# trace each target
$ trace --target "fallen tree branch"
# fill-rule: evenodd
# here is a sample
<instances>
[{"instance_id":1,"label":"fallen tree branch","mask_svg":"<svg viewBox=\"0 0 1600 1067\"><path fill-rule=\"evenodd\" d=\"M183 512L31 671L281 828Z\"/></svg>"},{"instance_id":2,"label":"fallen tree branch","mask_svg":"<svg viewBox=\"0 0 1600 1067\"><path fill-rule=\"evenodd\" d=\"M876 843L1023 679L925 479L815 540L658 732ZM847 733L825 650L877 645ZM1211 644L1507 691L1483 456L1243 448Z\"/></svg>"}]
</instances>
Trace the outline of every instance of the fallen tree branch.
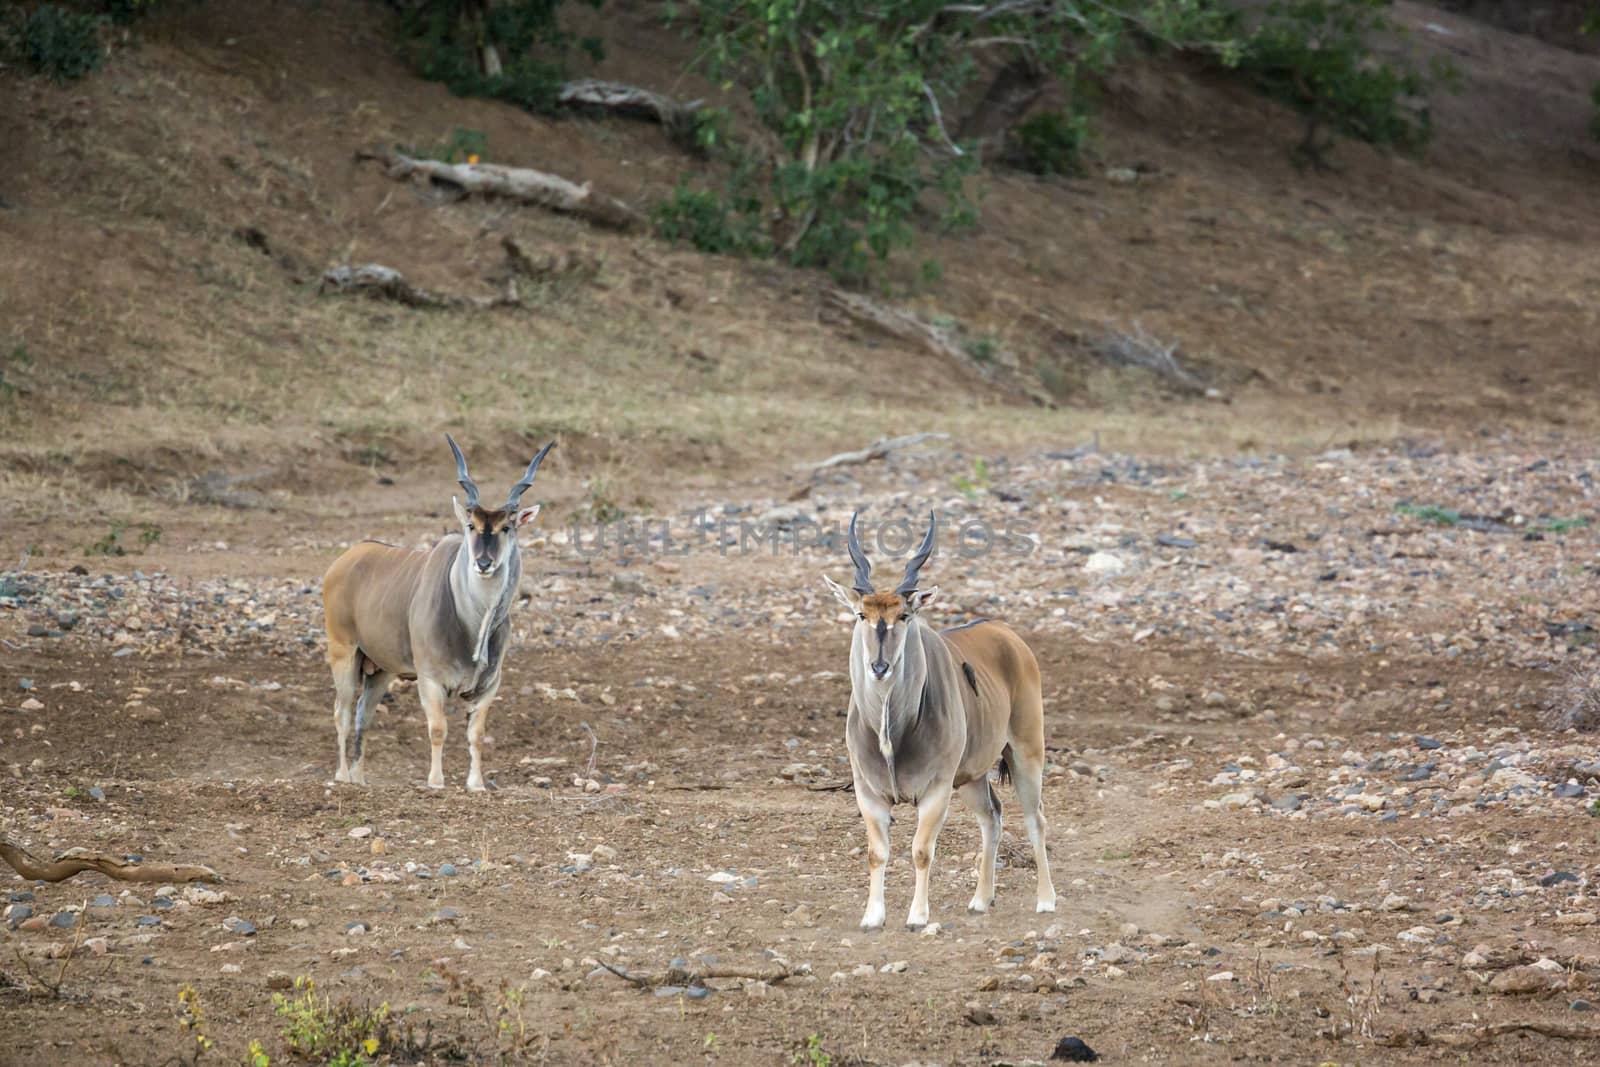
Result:
<instances>
[{"instance_id":1,"label":"fallen tree branch","mask_svg":"<svg viewBox=\"0 0 1600 1067\"><path fill-rule=\"evenodd\" d=\"M1044 406L1054 406L1053 400L1042 390L1024 381L1018 373L1015 356L1002 350L994 350L984 359L977 358L959 342L953 331L923 320L908 312L878 304L862 296L837 289L829 289L826 294L828 301L850 319L953 362L984 380L1019 393Z\"/></svg>"},{"instance_id":2,"label":"fallen tree branch","mask_svg":"<svg viewBox=\"0 0 1600 1067\"><path fill-rule=\"evenodd\" d=\"M354 267L347 265L330 268L322 275L318 293L357 293L377 299L390 300L415 308L432 309L472 308L487 309L509 306L520 306L521 302L513 280L508 280L506 296L491 298L472 298L436 293L411 283L398 270L374 263Z\"/></svg>"},{"instance_id":3,"label":"fallen tree branch","mask_svg":"<svg viewBox=\"0 0 1600 1067\"><path fill-rule=\"evenodd\" d=\"M1534 1021L1524 1022L1495 1024L1456 1034L1415 1029L1402 1031L1380 1038L1377 1043L1385 1047L1398 1048L1434 1045L1456 1048L1472 1048L1503 1035L1525 1031L1552 1038L1572 1040L1600 1040L1600 1027Z\"/></svg>"},{"instance_id":4,"label":"fallen tree branch","mask_svg":"<svg viewBox=\"0 0 1600 1067\"><path fill-rule=\"evenodd\" d=\"M663 986L690 986L703 985L706 980L727 979L739 979L777 984L789 978L811 973L809 964L792 968L786 965L775 965L767 967L745 967L729 965L708 965L697 967L671 967L659 972L628 972L603 961L598 961L601 967L621 978L643 989L651 989Z\"/></svg>"},{"instance_id":5,"label":"fallen tree branch","mask_svg":"<svg viewBox=\"0 0 1600 1067\"><path fill-rule=\"evenodd\" d=\"M78 848L67 850L49 861L43 861L7 837L0 837L0 857L26 880L58 883L85 871L95 871L117 880L137 882L203 882L220 883L223 879L210 867L198 865L149 864L133 862L104 853L92 852Z\"/></svg>"},{"instance_id":6,"label":"fallen tree branch","mask_svg":"<svg viewBox=\"0 0 1600 1067\"><path fill-rule=\"evenodd\" d=\"M673 140L690 148L699 148L692 142L696 115L704 104L699 100L680 103L665 95L627 84L593 79L580 79L563 84L558 95L558 103L569 108L604 112L622 117L658 122Z\"/></svg>"},{"instance_id":7,"label":"fallen tree branch","mask_svg":"<svg viewBox=\"0 0 1600 1067\"><path fill-rule=\"evenodd\" d=\"M598 225L625 230L641 222L643 216L621 201L594 191L588 183L580 185L564 178L532 169L482 163L447 163L435 160L414 158L395 152L381 149L373 152L357 152L357 161L375 160L387 166L387 176L395 180L422 178L433 184L449 187L462 196L473 195L499 197L575 215Z\"/></svg>"},{"instance_id":8,"label":"fallen tree branch","mask_svg":"<svg viewBox=\"0 0 1600 1067\"><path fill-rule=\"evenodd\" d=\"M949 434L941 432L921 432L900 437L880 439L863 449L836 454L818 463L800 467L817 471L835 467L869 462L885 458L895 451L902 450L932 439L948 439Z\"/></svg>"}]
</instances>

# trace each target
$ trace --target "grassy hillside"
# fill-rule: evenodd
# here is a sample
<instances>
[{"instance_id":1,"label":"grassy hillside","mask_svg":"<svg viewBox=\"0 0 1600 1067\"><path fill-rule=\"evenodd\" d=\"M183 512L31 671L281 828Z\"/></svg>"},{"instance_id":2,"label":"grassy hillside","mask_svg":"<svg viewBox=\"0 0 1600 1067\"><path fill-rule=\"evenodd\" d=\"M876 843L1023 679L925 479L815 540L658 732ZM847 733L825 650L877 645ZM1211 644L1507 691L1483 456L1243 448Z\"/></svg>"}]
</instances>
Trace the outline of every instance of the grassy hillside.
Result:
<instances>
[{"instance_id":1,"label":"grassy hillside","mask_svg":"<svg viewBox=\"0 0 1600 1067\"><path fill-rule=\"evenodd\" d=\"M9 162L0 184L0 348L7 387L0 402L0 496L15 513L4 546L47 545L88 495L120 522L194 506L196 521L246 525L215 503L248 492L293 511L404 508L411 470L440 463L439 431L461 435L491 472L508 473L546 435L563 438L548 471L555 499L569 509L603 501L667 503L676 485L755 481L886 434L943 429L973 451L1087 438L1188 451L1305 449L1396 438L1596 424L1594 329L1600 266L1592 191L1600 155L1587 139L1588 91L1600 62L1417 5L1399 5L1416 50L1449 55L1463 73L1460 92L1436 101L1437 142L1421 161L1341 145L1338 174L1301 174L1288 160L1300 124L1292 114L1210 74L1172 64L1127 67L1109 85L1090 176L1053 181L992 169L977 232L925 245L946 269L932 285L890 272L876 296L1012 350L1059 398L1050 410L991 387L950 362L862 329L831 310L824 276L673 248L643 234L615 235L529 207L441 199L354 159L362 147L439 144L460 127L484 132L489 160L549 169L647 208L698 164L649 125L629 121L543 119L417 80L397 57L389 9L355 0L274 6L214 0L171 8L139 24L101 72L67 87L0 73L0 134ZM524 288L522 309L428 311L317 293L323 269L379 261L436 290L475 298L495 295L505 235L540 253L580 252L600 260L599 275ZM605 35L609 59L596 73L693 96L708 90L680 73L687 50L650 5L613 5L583 28ZM1226 398L1183 397L1094 356L1095 339L1137 326L1173 344Z\"/></svg>"}]
</instances>

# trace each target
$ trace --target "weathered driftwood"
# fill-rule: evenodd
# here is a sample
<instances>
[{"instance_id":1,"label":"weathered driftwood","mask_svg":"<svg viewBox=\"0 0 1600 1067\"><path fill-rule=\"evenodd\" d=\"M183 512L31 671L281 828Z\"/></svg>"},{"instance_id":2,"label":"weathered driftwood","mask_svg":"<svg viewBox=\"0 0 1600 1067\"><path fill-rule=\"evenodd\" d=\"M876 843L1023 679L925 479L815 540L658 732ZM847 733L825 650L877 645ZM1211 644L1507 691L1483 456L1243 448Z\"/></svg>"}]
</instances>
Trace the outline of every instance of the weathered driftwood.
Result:
<instances>
[{"instance_id":1,"label":"weathered driftwood","mask_svg":"<svg viewBox=\"0 0 1600 1067\"><path fill-rule=\"evenodd\" d=\"M829 289L825 296L833 306L853 320L946 359L975 374L983 380L1027 397L1044 406L1054 406L1054 402L1042 389L1026 381L1017 371L1017 361L1013 355L1002 350L989 359L979 360L966 349L951 330L925 321L911 313L879 304L863 296L837 289Z\"/></svg>"},{"instance_id":2,"label":"weathered driftwood","mask_svg":"<svg viewBox=\"0 0 1600 1067\"><path fill-rule=\"evenodd\" d=\"M801 468L819 471L835 467L869 462L885 458L894 452L914 446L928 440L949 438L949 434L941 432L920 432L898 437L881 439L862 449L836 454L818 463L807 465Z\"/></svg>"},{"instance_id":3,"label":"weathered driftwood","mask_svg":"<svg viewBox=\"0 0 1600 1067\"><path fill-rule=\"evenodd\" d=\"M702 108L704 102L697 100L681 103L665 95L631 85L595 79L581 79L565 83L559 92L558 101L564 106L575 109L599 111L623 117L657 122L676 140L693 134L696 113Z\"/></svg>"},{"instance_id":4,"label":"weathered driftwood","mask_svg":"<svg viewBox=\"0 0 1600 1067\"><path fill-rule=\"evenodd\" d=\"M323 273L319 289L321 293L355 293L378 299L389 300L413 307L431 309L443 309L467 307L485 309L508 306L521 306L513 279L508 282L505 296L490 298L472 298L436 293L411 283L398 271L382 265L370 263L354 267L346 265L331 268Z\"/></svg>"},{"instance_id":5,"label":"weathered driftwood","mask_svg":"<svg viewBox=\"0 0 1600 1067\"><path fill-rule=\"evenodd\" d=\"M40 859L7 837L0 837L0 857L28 881L61 882L85 871L96 871L116 880L139 882L222 882L221 877L210 867L198 865L151 864L131 862L117 856L76 848L68 850L47 861Z\"/></svg>"},{"instance_id":6,"label":"weathered driftwood","mask_svg":"<svg viewBox=\"0 0 1600 1067\"><path fill-rule=\"evenodd\" d=\"M505 198L575 215L595 224L617 229L627 229L642 221L642 216L623 202L593 190L588 183L580 185L561 177L531 169L483 163L447 163L435 160L413 158L393 151L358 152L357 160L376 160L386 165L388 177L397 180L420 178L433 184L451 188L462 196L476 195Z\"/></svg>"}]
</instances>

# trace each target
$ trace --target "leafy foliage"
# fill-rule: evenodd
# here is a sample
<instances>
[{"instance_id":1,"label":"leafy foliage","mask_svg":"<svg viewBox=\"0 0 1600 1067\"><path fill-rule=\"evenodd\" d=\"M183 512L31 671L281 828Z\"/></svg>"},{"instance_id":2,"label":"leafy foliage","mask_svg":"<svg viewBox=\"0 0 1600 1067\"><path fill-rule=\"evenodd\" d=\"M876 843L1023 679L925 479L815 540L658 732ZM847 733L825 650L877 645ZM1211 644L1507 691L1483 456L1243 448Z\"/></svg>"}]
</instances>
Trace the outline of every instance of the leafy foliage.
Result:
<instances>
[{"instance_id":1,"label":"leafy foliage","mask_svg":"<svg viewBox=\"0 0 1600 1067\"><path fill-rule=\"evenodd\" d=\"M761 210L752 213L748 193L728 205L769 238L770 247L796 264L824 267L843 277L859 278L871 265L914 243L917 217L926 213L947 229L968 226L977 217L970 179L980 162L974 145L959 143L946 118L977 73L976 53L989 50L1021 52L1069 85L1111 63L1135 38L1223 50L1215 34L1228 20L1209 0L995 0L993 4L955 5L937 0L703 0L691 8L701 50L698 62L709 76L728 87L742 89L769 137L761 158Z\"/></svg>"},{"instance_id":2,"label":"leafy foliage","mask_svg":"<svg viewBox=\"0 0 1600 1067\"><path fill-rule=\"evenodd\" d=\"M1041 175L1070 175L1081 172L1083 153L1088 141L1089 115L1080 111L1069 114L1060 110L1047 110L1033 114L1017 125L1013 133L1017 162L1022 168Z\"/></svg>"},{"instance_id":3,"label":"leafy foliage","mask_svg":"<svg viewBox=\"0 0 1600 1067\"><path fill-rule=\"evenodd\" d=\"M713 254L762 254L765 250L764 236L752 227L751 220L759 216L759 202L751 204L741 200L731 205L718 193L707 190L697 190L681 181L674 189L671 197L657 206L654 213L656 235L669 241L689 243L701 251Z\"/></svg>"},{"instance_id":4,"label":"leafy foliage","mask_svg":"<svg viewBox=\"0 0 1600 1067\"><path fill-rule=\"evenodd\" d=\"M483 0L419 0L407 12L402 23L412 61L424 78L444 83L454 94L503 100L534 112L547 113L555 109L559 88L567 76L565 59L574 42L598 59L601 53L598 40L577 40L560 27L558 15L562 0L509 0L500 4ZM596 8L600 0L584 0Z\"/></svg>"},{"instance_id":5,"label":"leafy foliage","mask_svg":"<svg viewBox=\"0 0 1600 1067\"><path fill-rule=\"evenodd\" d=\"M105 51L100 36L102 17L65 8L48 2L24 15L14 14L5 27L6 50L14 53L29 69L61 83L77 80L103 66Z\"/></svg>"},{"instance_id":6,"label":"leafy foliage","mask_svg":"<svg viewBox=\"0 0 1600 1067\"><path fill-rule=\"evenodd\" d=\"M283 1020L281 1035L290 1050L297 1055L336 1067L367 1067L394 1043L387 1003L371 1010L356 1008L345 1000L334 1005L328 997L317 997L314 980L302 975L296 981L293 997L280 993L273 994L273 1013Z\"/></svg>"},{"instance_id":7,"label":"leafy foliage","mask_svg":"<svg viewBox=\"0 0 1600 1067\"><path fill-rule=\"evenodd\" d=\"M1308 117L1308 130L1297 152L1306 160L1320 165L1327 145L1316 141L1319 126L1382 147L1413 151L1423 148L1431 136L1431 120L1424 98L1431 80L1415 68L1373 59L1368 43L1373 34L1396 30L1386 12L1392 0L1276 0L1266 6L1264 19L1247 38L1239 66L1241 71L1262 91L1293 106ZM1449 80L1449 70L1434 70L1432 81Z\"/></svg>"}]
</instances>

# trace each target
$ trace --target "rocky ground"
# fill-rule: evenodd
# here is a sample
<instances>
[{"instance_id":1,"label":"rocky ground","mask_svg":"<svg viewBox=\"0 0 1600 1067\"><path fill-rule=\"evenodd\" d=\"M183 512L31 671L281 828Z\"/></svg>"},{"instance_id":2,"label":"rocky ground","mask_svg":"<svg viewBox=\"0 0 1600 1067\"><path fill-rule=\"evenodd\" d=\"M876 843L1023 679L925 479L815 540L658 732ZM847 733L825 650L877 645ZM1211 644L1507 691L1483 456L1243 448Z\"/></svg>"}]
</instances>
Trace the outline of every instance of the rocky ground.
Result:
<instances>
[{"instance_id":1,"label":"rocky ground","mask_svg":"<svg viewBox=\"0 0 1600 1067\"><path fill-rule=\"evenodd\" d=\"M1471 1047L1488 1062L1585 1062L1600 1054L1593 1014L1600 753L1592 732L1600 601L1599 459L1560 438L1485 440L1471 452L1429 447L1206 461L1111 455L1086 447L981 459L944 450L774 482L736 504L707 498L607 528L552 524L527 552L520 636L492 722L491 796L467 797L459 725L446 750L447 791L419 789L427 747L414 698L400 686L370 735L372 789L335 788L316 578L349 532L272 517L232 544L173 531L142 555L27 562L0 578L0 826L36 853L78 845L217 867L227 880L216 888L113 884L90 874L60 885L7 883L0 963L8 1062L152 1062L192 1053L197 1028L232 1062L256 1040L273 1060L291 1059L321 996L392 1062L541 1058L556 1062L1027 1062L1075 1036L1109 1061L1434 1062ZM940 619L1003 616L1035 645L1046 677L1049 819L1060 911L1034 915L1029 853L1007 834L998 910L966 916L977 839L969 816L953 812L935 868L934 924L920 934L856 930L866 879L842 739L846 626L817 572L849 573L836 533L857 506L874 557L931 506L941 515L944 551L923 572L941 586ZM909 845L900 819L890 877L890 912L908 904ZM216 578L238 554L275 557L268 577Z\"/></svg>"}]
</instances>

